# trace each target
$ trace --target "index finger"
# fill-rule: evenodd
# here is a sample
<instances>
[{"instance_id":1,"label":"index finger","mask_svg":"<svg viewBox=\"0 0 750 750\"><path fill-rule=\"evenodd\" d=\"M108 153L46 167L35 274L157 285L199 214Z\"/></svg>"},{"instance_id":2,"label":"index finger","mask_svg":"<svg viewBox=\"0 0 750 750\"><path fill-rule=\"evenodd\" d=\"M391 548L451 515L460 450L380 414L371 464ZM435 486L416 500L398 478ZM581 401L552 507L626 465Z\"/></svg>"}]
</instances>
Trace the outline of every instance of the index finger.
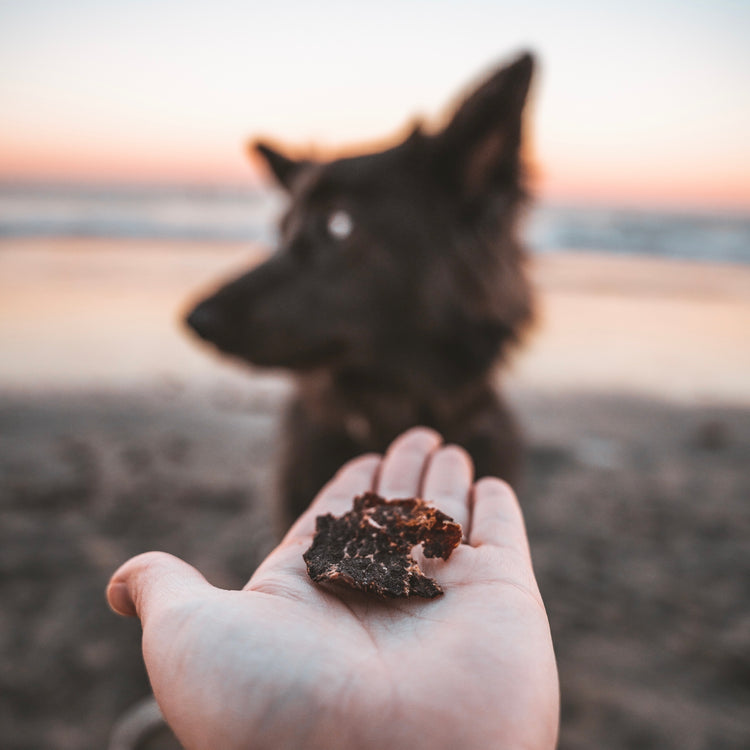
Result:
<instances>
[{"instance_id":1,"label":"index finger","mask_svg":"<svg viewBox=\"0 0 750 750\"><path fill-rule=\"evenodd\" d=\"M294 524L281 542L260 565L244 588L249 589L257 589L262 586L275 586L278 591L279 582L284 580L287 587L299 585L301 580L306 587L311 583L306 575L302 554L305 547L309 546L316 529L316 520L318 516L330 513L335 516L339 516L351 509L354 497L373 489L377 472L381 462L380 455L369 454L355 459L344 465L329 483L323 488L309 507Z\"/></svg>"},{"instance_id":2,"label":"index finger","mask_svg":"<svg viewBox=\"0 0 750 750\"><path fill-rule=\"evenodd\" d=\"M345 464L322 490L308 508L291 528L287 534L284 541L312 536L315 532L317 516L329 513L339 516L351 509L354 497L373 489L376 475L381 462L380 456L375 454L367 454Z\"/></svg>"},{"instance_id":3,"label":"index finger","mask_svg":"<svg viewBox=\"0 0 750 750\"><path fill-rule=\"evenodd\" d=\"M409 498L418 494L429 458L442 442L441 436L433 430L422 427L415 427L402 434L391 443L382 462L376 482L376 492L386 499Z\"/></svg>"}]
</instances>

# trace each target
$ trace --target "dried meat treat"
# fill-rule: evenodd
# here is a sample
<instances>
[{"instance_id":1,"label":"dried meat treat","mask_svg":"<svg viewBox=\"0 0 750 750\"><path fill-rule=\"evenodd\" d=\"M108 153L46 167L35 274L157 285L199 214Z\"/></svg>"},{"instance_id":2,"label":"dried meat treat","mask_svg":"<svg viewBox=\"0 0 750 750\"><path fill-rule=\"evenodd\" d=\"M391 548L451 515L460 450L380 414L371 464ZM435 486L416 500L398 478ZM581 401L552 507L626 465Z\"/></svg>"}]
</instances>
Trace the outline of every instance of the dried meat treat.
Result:
<instances>
[{"instance_id":1,"label":"dried meat treat","mask_svg":"<svg viewBox=\"0 0 750 750\"><path fill-rule=\"evenodd\" d=\"M371 492L355 498L352 510L337 518L329 513L316 518L316 532L311 546L303 555L311 579L318 583L328 582L341 584L383 597L404 597L415 596L433 598L444 593L436 581L424 575L410 554L415 545L422 544L425 557L439 557L446 560L462 538L462 527L445 514L418 498L388 501Z\"/></svg>"}]
</instances>

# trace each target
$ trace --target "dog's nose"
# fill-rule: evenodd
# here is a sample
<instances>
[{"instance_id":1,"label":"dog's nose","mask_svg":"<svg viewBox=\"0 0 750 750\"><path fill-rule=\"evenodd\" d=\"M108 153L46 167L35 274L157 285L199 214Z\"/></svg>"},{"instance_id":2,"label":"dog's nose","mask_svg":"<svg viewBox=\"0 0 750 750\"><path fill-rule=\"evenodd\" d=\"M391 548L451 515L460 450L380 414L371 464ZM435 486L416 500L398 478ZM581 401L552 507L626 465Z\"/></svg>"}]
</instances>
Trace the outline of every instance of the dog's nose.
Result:
<instances>
[{"instance_id":1,"label":"dog's nose","mask_svg":"<svg viewBox=\"0 0 750 750\"><path fill-rule=\"evenodd\" d=\"M221 312L216 305L209 302L202 302L195 307L189 314L186 319L186 323L202 338L210 341L215 339L223 325Z\"/></svg>"}]
</instances>

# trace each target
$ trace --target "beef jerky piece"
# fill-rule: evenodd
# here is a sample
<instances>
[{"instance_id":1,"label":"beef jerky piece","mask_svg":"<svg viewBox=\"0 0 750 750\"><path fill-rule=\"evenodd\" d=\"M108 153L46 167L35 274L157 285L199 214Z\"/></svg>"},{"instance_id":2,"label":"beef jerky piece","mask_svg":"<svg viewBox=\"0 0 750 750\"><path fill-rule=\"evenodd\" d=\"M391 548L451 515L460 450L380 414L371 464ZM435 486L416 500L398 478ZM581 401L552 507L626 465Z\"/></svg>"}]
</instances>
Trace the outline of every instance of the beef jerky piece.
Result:
<instances>
[{"instance_id":1,"label":"beef jerky piece","mask_svg":"<svg viewBox=\"0 0 750 750\"><path fill-rule=\"evenodd\" d=\"M421 542L425 556L447 559L462 539L462 527L445 514L418 498L388 501L373 493L367 493L354 499L352 510L337 518L329 513L316 518L316 532L311 546L303 555L311 579L317 583L328 582L341 584L383 597L402 597L417 596L433 598L443 593L436 581L424 575L410 554L413 547Z\"/></svg>"}]
</instances>

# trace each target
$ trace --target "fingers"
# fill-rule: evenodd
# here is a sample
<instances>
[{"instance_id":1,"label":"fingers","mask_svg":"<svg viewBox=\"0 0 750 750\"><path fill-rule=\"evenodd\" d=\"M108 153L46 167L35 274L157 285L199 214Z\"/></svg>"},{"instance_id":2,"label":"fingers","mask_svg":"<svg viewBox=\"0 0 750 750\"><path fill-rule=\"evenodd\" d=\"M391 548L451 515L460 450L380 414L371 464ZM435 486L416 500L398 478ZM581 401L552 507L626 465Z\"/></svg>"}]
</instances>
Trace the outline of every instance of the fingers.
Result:
<instances>
[{"instance_id":1,"label":"fingers","mask_svg":"<svg viewBox=\"0 0 750 750\"><path fill-rule=\"evenodd\" d=\"M321 491L311 505L292 527L288 533L286 539L310 536L315 532L315 517L329 513L339 516L351 509L353 497L374 489L375 478L380 462L380 455L366 455L348 462Z\"/></svg>"},{"instance_id":2,"label":"fingers","mask_svg":"<svg viewBox=\"0 0 750 750\"><path fill-rule=\"evenodd\" d=\"M426 428L416 428L406 432L392 443L383 459L375 455L364 456L346 464L321 492L313 503L294 525L287 536L287 540L309 536L314 533L316 516L328 513L338 516L351 509L352 499L363 492L374 490L386 498L423 497L464 525L468 524L468 498L473 472L472 462L464 450L454 445L438 450L442 439L438 433Z\"/></svg>"},{"instance_id":3,"label":"fingers","mask_svg":"<svg viewBox=\"0 0 750 750\"><path fill-rule=\"evenodd\" d=\"M387 499L407 498L419 495L427 459L439 446L442 440L439 434L427 428L415 428L404 433L391 444L382 462L376 484L376 492Z\"/></svg>"},{"instance_id":4,"label":"fingers","mask_svg":"<svg viewBox=\"0 0 750 750\"><path fill-rule=\"evenodd\" d=\"M109 605L117 613L128 616L138 616L142 621L154 607L170 604L214 589L196 569L178 558L163 552L147 552L130 559L115 572L110 581L106 593Z\"/></svg>"},{"instance_id":5,"label":"fingers","mask_svg":"<svg viewBox=\"0 0 750 750\"><path fill-rule=\"evenodd\" d=\"M468 533L469 521L469 499L474 470L471 459L465 450L455 445L449 445L438 449L431 456L425 472L420 493L421 497L451 517L463 527L465 537Z\"/></svg>"},{"instance_id":6,"label":"fingers","mask_svg":"<svg viewBox=\"0 0 750 750\"><path fill-rule=\"evenodd\" d=\"M526 557L530 557L528 542L521 510L513 490L503 481L495 478L487 477L478 481L473 487L473 509L469 542L474 547L489 545L514 549Z\"/></svg>"},{"instance_id":7,"label":"fingers","mask_svg":"<svg viewBox=\"0 0 750 750\"><path fill-rule=\"evenodd\" d=\"M390 446L384 459L377 455L365 455L346 464L319 494L312 504L291 528L282 542L257 569L245 588L256 588L272 579L277 580L279 575L305 571L298 548L308 544L315 531L317 517L328 513L338 517L351 510L353 498L365 492L374 490L387 497L410 497L419 494L420 484L427 458L442 440L434 431L421 428L415 428L402 435Z\"/></svg>"}]
</instances>

